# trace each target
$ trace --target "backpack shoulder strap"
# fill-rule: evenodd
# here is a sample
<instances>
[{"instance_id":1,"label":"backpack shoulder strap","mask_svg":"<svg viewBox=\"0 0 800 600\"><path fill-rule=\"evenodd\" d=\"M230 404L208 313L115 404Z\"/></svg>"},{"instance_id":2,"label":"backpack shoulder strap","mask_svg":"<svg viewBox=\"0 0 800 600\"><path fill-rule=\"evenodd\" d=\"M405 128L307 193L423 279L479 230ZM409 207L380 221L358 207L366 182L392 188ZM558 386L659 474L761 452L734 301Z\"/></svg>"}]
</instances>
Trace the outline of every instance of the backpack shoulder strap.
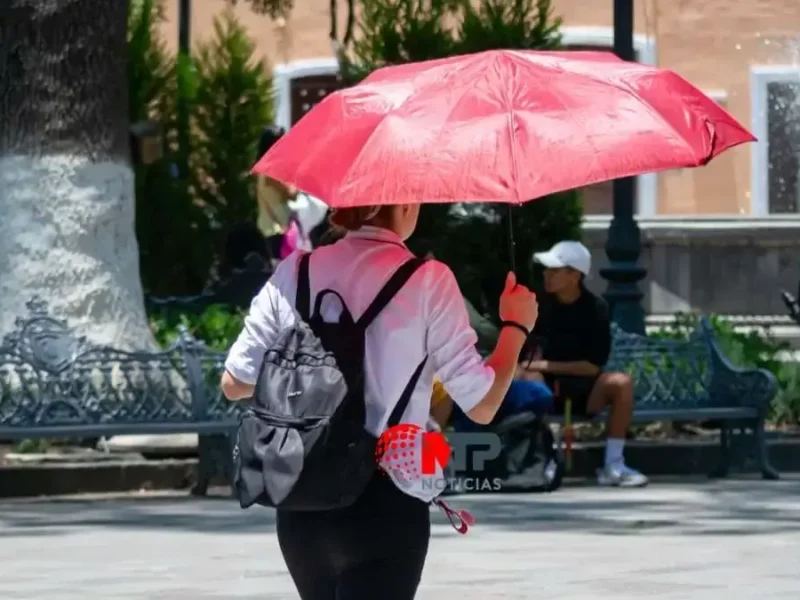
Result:
<instances>
[{"instance_id":1,"label":"backpack shoulder strap","mask_svg":"<svg viewBox=\"0 0 800 600\"><path fill-rule=\"evenodd\" d=\"M407 282L414 273L425 263L424 259L412 257L403 264L395 271L357 322L362 329L366 329L375 319L378 315L391 301L394 297Z\"/></svg>"},{"instance_id":2,"label":"backpack shoulder strap","mask_svg":"<svg viewBox=\"0 0 800 600\"><path fill-rule=\"evenodd\" d=\"M310 287L309 266L311 253L305 253L300 257L295 303L295 307L298 311L303 321L308 322L310 319L311 301L310 296Z\"/></svg>"},{"instance_id":3,"label":"backpack shoulder strap","mask_svg":"<svg viewBox=\"0 0 800 600\"><path fill-rule=\"evenodd\" d=\"M418 382L420 378L428 357L426 356L417 367L409 380L391 414L386 425L387 429L400 424L403 415L409 403Z\"/></svg>"},{"instance_id":4,"label":"backpack shoulder strap","mask_svg":"<svg viewBox=\"0 0 800 600\"><path fill-rule=\"evenodd\" d=\"M412 257L400 266L392 275L378 293L373 301L359 319L357 325L364 330L371 324L382 310L386 307L412 276L426 261L420 258ZM387 429L399 424L408 406L414 391L429 357L425 356L418 365L407 383L400 397L394 407L387 422Z\"/></svg>"}]
</instances>

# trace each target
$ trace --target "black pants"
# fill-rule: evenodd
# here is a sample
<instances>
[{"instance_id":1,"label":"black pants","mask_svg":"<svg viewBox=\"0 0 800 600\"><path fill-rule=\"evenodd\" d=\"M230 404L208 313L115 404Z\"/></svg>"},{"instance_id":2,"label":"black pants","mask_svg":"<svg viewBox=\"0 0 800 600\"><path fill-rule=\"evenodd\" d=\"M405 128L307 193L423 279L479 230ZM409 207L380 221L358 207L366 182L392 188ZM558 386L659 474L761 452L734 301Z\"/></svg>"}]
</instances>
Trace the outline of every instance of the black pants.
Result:
<instances>
[{"instance_id":1,"label":"black pants","mask_svg":"<svg viewBox=\"0 0 800 600\"><path fill-rule=\"evenodd\" d=\"M426 558L430 533L430 517L428 505L402 492L383 473L377 473L364 493L354 505L341 510L321 512L277 512L277 533L282 554L302 600L413 600L419 584Z\"/></svg>"},{"instance_id":2,"label":"black pants","mask_svg":"<svg viewBox=\"0 0 800 600\"><path fill-rule=\"evenodd\" d=\"M554 410L555 414L563 415L565 407L565 400L570 398L572 405L572 412L575 416L586 417L592 417L588 410L588 400L598 380L598 376L585 377L577 376L557 376L550 374L545 374L545 381L554 393L558 390Z\"/></svg>"}]
</instances>

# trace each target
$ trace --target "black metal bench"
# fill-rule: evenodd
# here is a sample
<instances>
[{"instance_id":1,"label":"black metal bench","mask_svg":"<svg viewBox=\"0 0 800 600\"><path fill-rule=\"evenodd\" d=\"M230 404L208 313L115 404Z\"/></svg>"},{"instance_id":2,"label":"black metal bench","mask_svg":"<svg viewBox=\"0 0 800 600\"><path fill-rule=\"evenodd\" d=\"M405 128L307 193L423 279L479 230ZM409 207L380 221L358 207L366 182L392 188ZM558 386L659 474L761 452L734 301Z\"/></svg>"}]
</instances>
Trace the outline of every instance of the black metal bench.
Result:
<instances>
[{"instance_id":1,"label":"black metal bench","mask_svg":"<svg viewBox=\"0 0 800 600\"><path fill-rule=\"evenodd\" d=\"M221 398L218 390L220 370L215 362L213 378L209 376L205 346L183 331L175 343L161 352L128 352L109 347L95 345L71 332L66 322L51 317L43 300L36 298L27 303L29 316L17 320L15 329L0 343L0 440L55 438L84 439L129 434L199 433L199 478L193 492L204 494L212 477L220 471L230 480L230 444L238 423L238 409Z\"/></svg>"},{"instance_id":2,"label":"black metal bench","mask_svg":"<svg viewBox=\"0 0 800 600\"><path fill-rule=\"evenodd\" d=\"M65 322L48 316L46 303L36 297L26 305L30 312L0 344L0 439L65 438L93 438L127 434L199 433L199 476L193 493L204 494L212 477L219 473L231 481L232 449L240 409L223 398L218 385L224 368L225 353L209 348L183 330L174 344L160 352L129 352L92 344L72 333ZM722 455L717 475L726 476L737 448L753 453L764 478L778 479L778 472L769 464L764 427L768 408L777 391L777 379L768 371L736 368L724 357L716 343L710 323L704 320L688 342L630 335L614 327L611 357L607 369L628 372L633 376L636 388L635 421L713 421L720 424Z\"/></svg>"},{"instance_id":3,"label":"black metal bench","mask_svg":"<svg viewBox=\"0 0 800 600\"><path fill-rule=\"evenodd\" d=\"M223 305L237 309L245 309L249 307L253 299L258 293L272 274L272 269L256 253L251 253L245 259L244 267L240 269L234 269L228 277L217 280L200 294L187 296L146 297L145 302L148 312L163 310L174 310L193 313L199 313L213 305Z\"/></svg>"},{"instance_id":4,"label":"black metal bench","mask_svg":"<svg viewBox=\"0 0 800 600\"><path fill-rule=\"evenodd\" d=\"M765 427L768 409L778 390L778 384L774 375L767 370L737 368L725 357L718 346L711 323L705 318L687 341L637 335L625 332L613 324L611 356L605 370L626 372L632 376L635 386L634 422L677 421L703 421L717 423L720 429L721 458L719 466L711 475L722 477L727 475L734 458L743 460L753 455L764 479L779 479L779 474L769 463ZM563 423L563 417L554 417L552 422ZM593 420L602 421L606 415L600 415ZM573 418L573 422L588 421Z\"/></svg>"}]
</instances>

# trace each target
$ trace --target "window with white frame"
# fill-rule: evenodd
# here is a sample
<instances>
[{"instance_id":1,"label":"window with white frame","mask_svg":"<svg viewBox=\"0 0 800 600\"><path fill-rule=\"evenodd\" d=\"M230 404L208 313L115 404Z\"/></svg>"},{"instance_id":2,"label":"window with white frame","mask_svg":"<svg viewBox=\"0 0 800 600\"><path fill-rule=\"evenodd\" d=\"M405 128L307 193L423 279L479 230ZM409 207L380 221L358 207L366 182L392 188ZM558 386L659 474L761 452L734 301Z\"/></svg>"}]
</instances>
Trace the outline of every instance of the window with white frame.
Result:
<instances>
[{"instance_id":1,"label":"window with white frame","mask_svg":"<svg viewBox=\"0 0 800 600\"><path fill-rule=\"evenodd\" d=\"M339 88L341 84L338 77L338 62L333 58L299 60L276 66L273 72L273 82L276 102L275 123L286 131L317 103L329 93Z\"/></svg>"},{"instance_id":2,"label":"window with white frame","mask_svg":"<svg viewBox=\"0 0 800 600\"><path fill-rule=\"evenodd\" d=\"M800 214L800 67L792 66L752 67L751 74L752 130L758 141L752 149L752 165L751 182L752 211L755 216L764 216L772 214Z\"/></svg>"}]
</instances>

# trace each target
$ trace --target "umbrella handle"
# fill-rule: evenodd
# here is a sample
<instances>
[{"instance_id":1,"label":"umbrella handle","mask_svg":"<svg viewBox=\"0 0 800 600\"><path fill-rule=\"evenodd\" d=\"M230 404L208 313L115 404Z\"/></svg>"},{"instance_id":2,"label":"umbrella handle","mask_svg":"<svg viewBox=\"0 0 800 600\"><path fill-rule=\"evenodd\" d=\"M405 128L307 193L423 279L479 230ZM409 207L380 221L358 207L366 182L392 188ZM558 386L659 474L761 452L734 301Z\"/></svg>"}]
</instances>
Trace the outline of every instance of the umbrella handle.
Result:
<instances>
[{"instance_id":1,"label":"umbrella handle","mask_svg":"<svg viewBox=\"0 0 800 600\"><path fill-rule=\"evenodd\" d=\"M508 242L509 256L510 270L516 274L515 247L513 217L514 206L511 204L507 204L507 218L508 228L507 226Z\"/></svg>"}]
</instances>

